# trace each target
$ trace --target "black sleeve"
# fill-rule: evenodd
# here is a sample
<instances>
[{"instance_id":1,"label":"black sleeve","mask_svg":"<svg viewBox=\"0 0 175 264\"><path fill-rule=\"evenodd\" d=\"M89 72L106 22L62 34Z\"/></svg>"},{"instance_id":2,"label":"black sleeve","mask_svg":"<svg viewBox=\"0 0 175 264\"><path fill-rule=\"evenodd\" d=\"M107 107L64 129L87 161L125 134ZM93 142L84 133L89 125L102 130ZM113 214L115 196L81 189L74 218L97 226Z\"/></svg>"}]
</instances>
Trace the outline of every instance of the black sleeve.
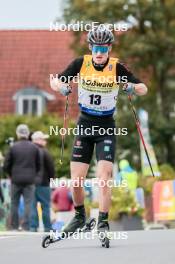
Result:
<instances>
[{"instance_id":1,"label":"black sleeve","mask_svg":"<svg viewBox=\"0 0 175 264\"><path fill-rule=\"evenodd\" d=\"M12 148L10 148L5 157L4 164L4 171L8 173L9 175L10 177L11 175L12 165L13 161L12 156Z\"/></svg>"},{"instance_id":2,"label":"black sleeve","mask_svg":"<svg viewBox=\"0 0 175 264\"><path fill-rule=\"evenodd\" d=\"M55 177L55 173L54 164L53 160L49 152L45 149L44 152L44 160L45 168L47 171L48 176L49 174L49 178L53 178Z\"/></svg>"},{"instance_id":3,"label":"black sleeve","mask_svg":"<svg viewBox=\"0 0 175 264\"><path fill-rule=\"evenodd\" d=\"M58 75L58 77L61 81L66 82L70 81L74 78L73 77L77 76L77 75L80 71L81 67L83 63L83 57L82 57L75 59L63 72Z\"/></svg>"},{"instance_id":4,"label":"black sleeve","mask_svg":"<svg viewBox=\"0 0 175 264\"><path fill-rule=\"evenodd\" d=\"M38 173L41 169L41 163L40 152L37 146L36 147L36 172Z\"/></svg>"},{"instance_id":5,"label":"black sleeve","mask_svg":"<svg viewBox=\"0 0 175 264\"><path fill-rule=\"evenodd\" d=\"M122 63L117 63L116 72L116 76L121 76L119 77L126 76L127 78L127 82L136 83L134 84L142 83L142 81L135 77L131 71Z\"/></svg>"},{"instance_id":6,"label":"black sleeve","mask_svg":"<svg viewBox=\"0 0 175 264\"><path fill-rule=\"evenodd\" d=\"M4 202L4 197L1 186L0 184L0 199L3 204Z\"/></svg>"}]
</instances>

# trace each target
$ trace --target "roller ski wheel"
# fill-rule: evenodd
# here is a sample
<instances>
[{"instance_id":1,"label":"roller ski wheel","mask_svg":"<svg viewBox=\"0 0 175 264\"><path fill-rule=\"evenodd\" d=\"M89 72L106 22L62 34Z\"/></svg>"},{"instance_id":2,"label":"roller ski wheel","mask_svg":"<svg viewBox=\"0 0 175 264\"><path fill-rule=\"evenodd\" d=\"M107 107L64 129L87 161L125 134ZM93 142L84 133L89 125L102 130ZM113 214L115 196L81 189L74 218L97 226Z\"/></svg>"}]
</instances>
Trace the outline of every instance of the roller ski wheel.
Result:
<instances>
[{"instance_id":1,"label":"roller ski wheel","mask_svg":"<svg viewBox=\"0 0 175 264\"><path fill-rule=\"evenodd\" d=\"M102 221L98 223L98 233L99 239L101 243L102 247L109 248L110 244L109 233L109 225L107 221Z\"/></svg>"},{"instance_id":2,"label":"roller ski wheel","mask_svg":"<svg viewBox=\"0 0 175 264\"><path fill-rule=\"evenodd\" d=\"M102 232L104 231L100 231L99 234L99 239L101 243L102 247L109 248L110 246L110 239L109 239L107 231Z\"/></svg>"},{"instance_id":3,"label":"roller ski wheel","mask_svg":"<svg viewBox=\"0 0 175 264\"><path fill-rule=\"evenodd\" d=\"M49 245L53 242L51 238L50 239L50 235L46 235L46 237L45 235L42 241L42 247L45 248L49 247Z\"/></svg>"},{"instance_id":4,"label":"roller ski wheel","mask_svg":"<svg viewBox=\"0 0 175 264\"><path fill-rule=\"evenodd\" d=\"M87 220L82 228L80 228L76 231L73 233L84 232L89 232L93 230L96 224L96 220L95 218L91 218ZM48 235L44 236L44 237L42 241L42 247L45 248L50 247L48 246L52 243L55 243L61 240L65 239L65 237L59 236L58 238L54 239L49 236L51 235Z\"/></svg>"},{"instance_id":5,"label":"roller ski wheel","mask_svg":"<svg viewBox=\"0 0 175 264\"><path fill-rule=\"evenodd\" d=\"M102 241L102 247L109 248L110 246L110 241L108 237L105 237Z\"/></svg>"},{"instance_id":6,"label":"roller ski wheel","mask_svg":"<svg viewBox=\"0 0 175 264\"><path fill-rule=\"evenodd\" d=\"M96 224L96 219L95 218L91 218L87 220L84 227L79 230L82 232L87 232L91 231L95 228Z\"/></svg>"}]
</instances>

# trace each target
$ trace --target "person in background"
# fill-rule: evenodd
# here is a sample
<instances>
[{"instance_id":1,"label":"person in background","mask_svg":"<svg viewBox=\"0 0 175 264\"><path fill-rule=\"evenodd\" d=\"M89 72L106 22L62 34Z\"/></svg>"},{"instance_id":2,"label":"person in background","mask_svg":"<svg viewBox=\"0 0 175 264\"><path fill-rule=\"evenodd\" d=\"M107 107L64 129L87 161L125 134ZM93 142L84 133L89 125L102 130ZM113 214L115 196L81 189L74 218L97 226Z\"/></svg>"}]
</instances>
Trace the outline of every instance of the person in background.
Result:
<instances>
[{"instance_id":1,"label":"person in background","mask_svg":"<svg viewBox=\"0 0 175 264\"><path fill-rule=\"evenodd\" d=\"M93 196L92 186L90 182L89 184L85 185L84 186L85 193L85 197L88 202L92 202Z\"/></svg>"},{"instance_id":2,"label":"person in background","mask_svg":"<svg viewBox=\"0 0 175 264\"><path fill-rule=\"evenodd\" d=\"M11 180L11 228L17 230L19 227L19 220L18 211L20 196L23 195L24 201L24 217L23 221L22 228L27 231L29 230L29 225L31 210L31 202L33 199L35 184L35 180L37 173L40 169L40 158L38 149L33 143L28 140L29 130L28 126L24 124L19 124L21 125L17 126L16 133L18 141L13 144L10 148L5 158L4 165L4 170L8 173Z\"/></svg>"},{"instance_id":3,"label":"person in background","mask_svg":"<svg viewBox=\"0 0 175 264\"><path fill-rule=\"evenodd\" d=\"M4 197L1 186L1 181L0 184L0 200L3 205L4 202Z\"/></svg>"},{"instance_id":4,"label":"person in background","mask_svg":"<svg viewBox=\"0 0 175 264\"><path fill-rule=\"evenodd\" d=\"M66 180L66 178L62 177L60 180L60 186L53 191L52 196L52 206L54 211L56 212L60 212L71 211L73 207L73 203L72 199L71 192L70 188L65 184Z\"/></svg>"},{"instance_id":5,"label":"person in background","mask_svg":"<svg viewBox=\"0 0 175 264\"><path fill-rule=\"evenodd\" d=\"M0 150L0 200L3 204L4 202L4 197L1 185L1 180L3 173L3 168L4 158Z\"/></svg>"},{"instance_id":6,"label":"person in background","mask_svg":"<svg viewBox=\"0 0 175 264\"><path fill-rule=\"evenodd\" d=\"M40 131L37 131L33 133L31 137L34 144L38 147L40 155L41 167L36 179L36 186L34 195L34 199L32 205L32 212L31 217L30 230L36 232L39 226L39 220L37 206L38 202L40 202L42 210L42 218L44 226L44 231L48 233L51 229L50 208L50 178L54 178L55 171L54 170L54 165L53 160L50 154L46 148L47 140L49 136Z\"/></svg>"},{"instance_id":7,"label":"person in background","mask_svg":"<svg viewBox=\"0 0 175 264\"><path fill-rule=\"evenodd\" d=\"M133 191L135 191L137 187L138 180L138 176L136 171L130 166L129 162L125 159L124 159L120 161L119 164L120 171L117 175L117 182L121 182L120 183L125 180L126 181L128 190Z\"/></svg>"},{"instance_id":8,"label":"person in background","mask_svg":"<svg viewBox=\"0 0 175 264\"><path fill-rule=\"evenodd\" d=\"M4 160L4 155L3 157L1 150L0 153L0 178L4 177L3 176L3 172Z\"/></svg>"}]
</instances>

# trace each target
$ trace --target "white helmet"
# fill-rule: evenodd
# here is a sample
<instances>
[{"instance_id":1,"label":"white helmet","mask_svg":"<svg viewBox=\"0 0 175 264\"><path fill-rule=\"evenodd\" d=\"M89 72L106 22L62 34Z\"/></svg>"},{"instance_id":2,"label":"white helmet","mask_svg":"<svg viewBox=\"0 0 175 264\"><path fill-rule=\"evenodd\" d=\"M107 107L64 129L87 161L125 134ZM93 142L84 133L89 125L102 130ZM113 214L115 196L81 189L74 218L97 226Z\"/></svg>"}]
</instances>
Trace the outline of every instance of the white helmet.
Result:
<instances>
[{"instance_id":1,"label":"white helmet","mask_svg":"<svg viewBox=\"0 0 175 264\"><path fill-rule=\"evenodd\" d=\"M97 27L96 27L90 31L89 32L87 36L87 41L91 44L101 45L106 44L112 44L112 43L114 40L114 36L112 32L103 24L102 24Z\"/></svg>"}]
</instances>

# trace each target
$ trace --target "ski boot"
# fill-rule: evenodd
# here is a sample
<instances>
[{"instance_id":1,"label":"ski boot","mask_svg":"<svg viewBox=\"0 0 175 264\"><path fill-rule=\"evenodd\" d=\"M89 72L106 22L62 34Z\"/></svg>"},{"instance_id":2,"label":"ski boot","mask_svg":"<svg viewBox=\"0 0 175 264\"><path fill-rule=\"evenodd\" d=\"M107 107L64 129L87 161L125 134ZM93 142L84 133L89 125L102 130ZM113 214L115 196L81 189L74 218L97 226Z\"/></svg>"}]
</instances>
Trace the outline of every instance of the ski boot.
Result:
<instances>
[{"instance_id":1,"label":"ski boot","mask_svg":"<svg viewBox=\"0 0 175 264\"><path fill-rule=\"evenodd\" d=\"M64 239L72 235L77 232L88 232L94 229L96 222L95 218L91 218L87 220L86 221L85 211L83 210L76 210L75 215L68 225L63 229L60 236L55 239L52 238L48 235L43 238L42 243L42 247L44 248L48 247L51 243L54 243Z\"/></svg>"},{"instance_id":2,"label":"ski boot","mask_svg":"<svg viewBox=\"0 0 175 264\"><path fill-rule=\"evenodd\" d=\"M65 226L65 227L62 231L62 238L67 238L65 237L70 236L74 233L77 232L83 228L85 226L86 222L86 218L85 214L81 214L81 213L77 211L76 210L75 215L67 226Z\"/></svg>"}]
</instances>

